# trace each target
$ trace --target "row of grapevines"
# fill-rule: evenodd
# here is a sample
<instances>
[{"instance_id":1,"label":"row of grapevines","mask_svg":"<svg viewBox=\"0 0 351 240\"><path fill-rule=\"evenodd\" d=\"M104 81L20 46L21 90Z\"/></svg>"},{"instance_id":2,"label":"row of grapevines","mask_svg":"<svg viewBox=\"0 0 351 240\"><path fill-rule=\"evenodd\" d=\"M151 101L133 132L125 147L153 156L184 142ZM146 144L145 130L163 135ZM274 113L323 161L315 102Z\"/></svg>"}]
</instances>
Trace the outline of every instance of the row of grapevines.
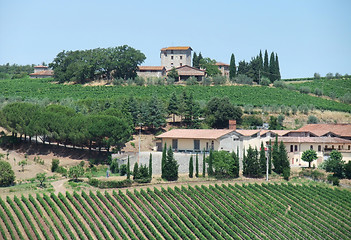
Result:
<instances>
[{"instance_id":1,"label":"row of grapevines","mask_svg":"<svg viewBox=\"0 0 351 240\"><path fill-rule=\"evenodd\" d=\"M21 231L20 230L13 216L3 200L0 197L0 204L3 208L10 220L16 231L18 236L20 239L24 239L24 238Z\"/></svg>"}]
</instances>

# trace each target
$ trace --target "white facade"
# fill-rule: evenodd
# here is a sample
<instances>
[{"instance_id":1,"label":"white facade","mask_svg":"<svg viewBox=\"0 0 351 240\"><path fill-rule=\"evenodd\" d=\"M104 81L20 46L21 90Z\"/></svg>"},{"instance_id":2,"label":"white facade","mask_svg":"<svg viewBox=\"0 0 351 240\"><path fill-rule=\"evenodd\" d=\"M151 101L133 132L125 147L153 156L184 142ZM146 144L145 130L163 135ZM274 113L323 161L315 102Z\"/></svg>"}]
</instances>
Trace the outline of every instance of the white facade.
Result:
<instances>
[{"instance_id":1,"label":"white facade","mask_svg":"<svg viewBox=\"0 0 351 240\"><path fill-rule=\"evenodd\" d=\"M189 47L169 47L167 48L162 48L161 51L160 55L161 61L161 66L163 66L168 70L172 69L173 67L175 68L187 65L187 66L191 66L191 53L192 49Z\"/></svg>"}]
</instances>

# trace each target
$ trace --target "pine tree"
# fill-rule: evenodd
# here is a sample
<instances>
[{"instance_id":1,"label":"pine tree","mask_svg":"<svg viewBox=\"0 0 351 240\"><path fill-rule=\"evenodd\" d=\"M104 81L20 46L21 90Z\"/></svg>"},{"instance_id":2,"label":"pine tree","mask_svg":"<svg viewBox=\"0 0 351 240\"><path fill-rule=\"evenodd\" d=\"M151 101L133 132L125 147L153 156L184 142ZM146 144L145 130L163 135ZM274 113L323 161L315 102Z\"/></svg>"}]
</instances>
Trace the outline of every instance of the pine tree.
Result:
<instances>
[{"instance_id":1,"label":"pine tree","mask_svg":"<svg viewBox=\"0 0 351 240\"><path fill-rule=\"evenodd\" d=\"M206 173L206 169L205 158L205 148L203 151L203 168L202 177L205 177Z\"/></svg>"},{"instance_id":2,"label":"pine tree","mask_svg":"<svg viewBox=\"0 0 351 240\"><path fill-rule=\"evenodd\" d=\"M173 92L170 98L167 109L168 110L168 114L172 114L173 118L173 122L175 122L175 115L178 114L178 103L179 105L178 101L177 96L175 92Z\"/></svg>"},{"instance_id":3,"label":"pine tree","mask_svg":"<svg viewBox=\"0 0 351 240\"><path fill-rule=\"evenodd\" d=\"M189 177L192 178L193 178L193 156L191 156L189 162Z\"/></svg>"},{"instance_id":4,"label":"pine tree","mask_svg":"<svg viewBox=\"0 0 351 240\"><path fill-rule=\"evenodd\" d=\"M229 70L229 76L231 81L233 81L236 76L236 72L235 57L233 53L231 56Z\"/></svg>"},{"instance_id":5,"label":"pine tree","mask_svg":"<svg viewBox=\"0 0 351 240\"><path fill-rule=\"evenodd\" d=\"M261 171L262 173L266 173L267 163L266 157L265 154L265 149L262 141L261 143L260 158L260 165Z\"/></svg>"},{"instance_id":6,"label":"pine tree","mask_svg":"<svg viewBox=\"0 0 351 240\"><path fill-rule=\"evenodd\" d=\"M265 50L264 59L263 69L264 73L263 75L267 77L269 77L269 63L268 54L267 50Z\"/></svg>"},{"instance_id":7,"label":"pine tree","mask_svg":"<svg viewBox=\"0 0 351 240\"><path fill-rule=\"evenodd\" d=\"M195 177L199 178L198 177L199 175L199 165L198 158L198 154L196 154L195 169Z\"/></svg>"},{"instance_id":8,"label":"pine tree","mask_svg":"<svg viewBox=\"0 0 351 240\"><path fill-rule=\"evenodd\" d=\"M149 178L152 178L152 155L150 152L149 163L149 170L148 168L149 172Z\"/></svg>"},{"instance_id":9,"label":"pine tree","mask_svg":"<svg viewBox=\"0 0 351 240\"><path fill-rule=\"evenodd\" d=\"M163 172L164 177L163 178L169 181L176 181L178 178L178 168L179 166L177 162L174 158L173 152L171 148L170 146L167 152L167 155L164 167L164 174Z\"/></svg>"},{"instance_id":10,"label":"pine tree","mask_svg":"<svg viewBox=\"0 0 351 240\"><path fill-rule=\"evenodd\" d=\"M277 78L276 74L276 70L275 57L274 52L272 52L270 57L269 68L269 78L271 82L274 82Z\"/></svg>"},{"instance_id":11,"label":"pine tree","mask_svg":"<svg viewBox=\"0 0 351 240\"><path fill-rule=\"evenodd\" d=\"M165 142L162 155L161 164L161 178L165 178L164 173L164 166L166 162L167 156L167 145Z\"/></svg>"},{"instance_id":12,"label":"pine tree","mask_svg":"<svg viewBox=\"0 0 351 240\"><path fill-rule=\"evenodd\" d=\"M138 177L138 164L139 163L135 162L133 172L133 180L138 179L139 175Z\"/></svg>"},{"instance_id":13,"label":"pine tree","mask_svg":"<svg viewBox=\"0 0 351 240\"><path fill-rule=\"evenodd\" d=\"M281 80L281 76L280 71L279 62L277 54L276 53L275 63L276 67L275 65L276 71L275 75L276 74L277 75L277 79L280 80Z\"/></svg>"},{"instance_id":14,"label":"pine tree","mask_svg":"<svg viewBox=\"0 0 351 240\"><path fill-rule=\"evenodd\" d=\"M129 157L128 155L127 168L127 179L130 179L130 162Z\"/></svg>"},{"instance_id":15,"label":"pine tree","mask_svg":"<svg viewBox=\"0 0 351 240\"><path fill-rule=\"evenodd\" d=\"M276 138L273 146L272 157L274 169L274 171L278 174L282 173L281 165L280 161L279 150L278 137L276 134Z\"/></svg>"},{"instance_id":16,"label":"pine tree","mask_svg":"<svg viewBox=\"0 0 351 240\"><path fill-rule=\"evenodd\" d=\"M165 113L165 109L162 102L161 101L156 95L153 95L148 104L148 113L147 126L151 127L152 128L156 128L156 129L165 125L166 123Z\"/></svg>"},{"instance_id":17,"label":"pine tree","mask_svg":"<svg viewBox=\"0 0 351 240\"><path fill-rule=\"evenodd\" d=\"M208 160L208 169L207 173L208 171L208 176L212 176L214 175L213 168L213 154L211 149L210 152Z\"/></svg>"},{"instance_id":18,"label":"pine tree","mask_svg":"<svg viewBox=\"0 0 351 240\"><path fill-rule=\"evenodd\" d=\"M271 174L272 168L272 143L270 138L269 142L268 157L268 165L269 163L268 169L268 173Z\"/></svg>"},{"instance_id":19,"label":"pine tree","mask_svg":"<svg viewBox=\"0 0 351 240\"><path fill-rule=\"evenodd\" d=\"M192 64L194 68L199 68L198 56L197 55L195 51L194 53L192 63Z\"/></svg>"}]
</instances>

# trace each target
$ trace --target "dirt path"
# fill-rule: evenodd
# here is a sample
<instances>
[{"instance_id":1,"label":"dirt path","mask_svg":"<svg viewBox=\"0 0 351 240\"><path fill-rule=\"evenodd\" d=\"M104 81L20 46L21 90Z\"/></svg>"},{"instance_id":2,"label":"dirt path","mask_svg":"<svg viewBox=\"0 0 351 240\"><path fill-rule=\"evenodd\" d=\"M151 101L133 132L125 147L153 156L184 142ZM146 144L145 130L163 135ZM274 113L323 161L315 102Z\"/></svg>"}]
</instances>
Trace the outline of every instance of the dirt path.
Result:
<instances>
[{"instance_id":1,"label":"dirt path","mask_svg":"<svg viewBox=\"0 0 351 240\"><path fill-rule=\"evenodd\" d=\"M61 180L55 181L50 184L53 186L53 187L55 191L55 194L58 194L60 192L64 194L65 193L67 189L65 188L64 183L65 183L69 180L67 179L63 179Z\"/></svg>"}]
</instances>

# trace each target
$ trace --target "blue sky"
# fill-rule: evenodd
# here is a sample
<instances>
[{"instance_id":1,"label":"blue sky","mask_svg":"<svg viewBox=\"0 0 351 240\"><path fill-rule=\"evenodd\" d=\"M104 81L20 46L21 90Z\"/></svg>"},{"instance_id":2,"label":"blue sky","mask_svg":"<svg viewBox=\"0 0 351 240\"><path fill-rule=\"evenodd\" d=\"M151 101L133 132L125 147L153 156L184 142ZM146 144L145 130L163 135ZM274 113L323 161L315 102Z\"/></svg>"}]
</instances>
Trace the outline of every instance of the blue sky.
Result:
<instances>
[{"instance_id":1,"label":"blue sky","mask_svg":"<svg viewBox=\"0 0 351 240\"><path fill-rule=\"evenodd\" d=\"M282 78L311 77L316 71L323 76L328 72L344 74L351 74L351 1L347 0L307 0L281 1L277 0L227 1L184 1L157 1L79 0L61 1L0 0L0 64L10 63L25 64L39 64L44 61L49 64L60 51L120 46L126 44L142 51L147 58L143 65L160 65L159 51L162 47L173 46L191 46L197 53L201 51L203 56L212 58L218 61L229 63L231 53L235 53L236 61L244 60L248 61L262 49L278 53Z\"/></svg>"}]
</instances>

